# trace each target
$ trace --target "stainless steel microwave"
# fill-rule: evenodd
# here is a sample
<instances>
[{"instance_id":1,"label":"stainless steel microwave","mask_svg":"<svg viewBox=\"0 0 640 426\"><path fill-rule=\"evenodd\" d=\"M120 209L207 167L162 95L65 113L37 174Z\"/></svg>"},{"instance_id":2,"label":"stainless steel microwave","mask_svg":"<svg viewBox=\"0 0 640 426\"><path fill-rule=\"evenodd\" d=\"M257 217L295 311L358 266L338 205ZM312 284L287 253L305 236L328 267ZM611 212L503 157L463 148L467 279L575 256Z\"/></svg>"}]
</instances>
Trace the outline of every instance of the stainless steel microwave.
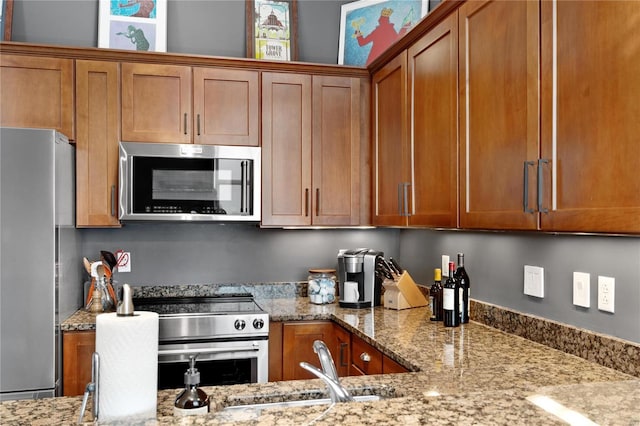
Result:
<instances>
[{"instance_id":1,"label":"stainless steel microwave","mask_svg":"<svg viewBox=\"0 0 640 426\"><path fill-rule=\"evenodd\" d=\"M119 142L119 219L126 221L260 221L261 193L261 151L260 147L150 143Z\"/></svg>"}]
</instances>

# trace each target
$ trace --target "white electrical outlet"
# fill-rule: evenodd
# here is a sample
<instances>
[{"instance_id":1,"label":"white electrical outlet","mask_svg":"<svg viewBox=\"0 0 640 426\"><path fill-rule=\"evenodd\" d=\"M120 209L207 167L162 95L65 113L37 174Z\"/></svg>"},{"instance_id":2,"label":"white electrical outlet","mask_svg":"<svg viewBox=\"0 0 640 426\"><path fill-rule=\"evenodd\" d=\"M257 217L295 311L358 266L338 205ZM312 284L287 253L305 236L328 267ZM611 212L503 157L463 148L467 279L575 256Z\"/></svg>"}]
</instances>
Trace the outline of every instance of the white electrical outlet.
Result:
<instances>
[{"instance_id":1,"label":"white electrical outlet","mask_svg":"<svg viewBox=\"0 0 640 426\"><path fill-rule=\"evenodd\" d=\"M587 308L591 307L590 306L590 274L581 272L573 272L573 304L579 306Z\"/></svg>"},{"instance_id":2,"label":"white electrical outlet","mask_svg":"<svg viewBox=\"0 0 640 426\"><path fill-rule=\"evenodd\" d=\"M449 255L442 255L441 266L441 272L443 277L448 277L449 275L449 265L450 259Z\"/></svg>"},{"instance_id":3,"label":"white electrical outlet","mask_svg":"<svg viewBox=\"0 0 640 426\"><path fill-rule=\"evenodd\" d=\"M598 309L606 312L614 313L615 293L615 278L611 277L602 276L598 276Z\"/></svg>"},{"instance_id":4,"label":"white electrical outlet","mask_svg":"<svg viewBox=\"0 0 640 426\"><path fill-rule=\"evenodd\" d=\"M541 267L525 265L524 268L524 294L541 298L544 298L544 268Z\"/></svg>"}]
</instances>

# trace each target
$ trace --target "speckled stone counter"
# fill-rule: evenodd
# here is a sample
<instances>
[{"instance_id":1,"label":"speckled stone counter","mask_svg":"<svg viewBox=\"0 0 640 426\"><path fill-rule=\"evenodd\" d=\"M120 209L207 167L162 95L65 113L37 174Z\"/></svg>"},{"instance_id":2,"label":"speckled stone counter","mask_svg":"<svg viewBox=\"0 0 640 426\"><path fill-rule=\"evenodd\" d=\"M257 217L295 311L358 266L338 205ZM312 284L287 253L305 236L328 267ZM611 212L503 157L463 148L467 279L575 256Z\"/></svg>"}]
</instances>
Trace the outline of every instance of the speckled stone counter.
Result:
<instances>
[{"instance_id":1,"label":"speckled stone counter","mask_svg":"<svg viewBox=\"0 0 640 426\"><path fill-rule=\"evenodd\" d=\"M599 424L640 425L640 379L522 338L502 332L473 321L458 328L444 328L442 324L429 321L427 307L398 311L381 308L353 310L334 305L311 305L305 297L257 300L270 315L272 321L332 320L346 328L414 372L402 374L349 377L341 378L341 383L355 394L380 394L390 398L379 401L281 409L235 413L219 411L225 406L293 399L307 399L328 396L320 379L203 388L212 398L212 413L199 418L173 418L171 406L178 390L160 391L158 395L158 418L144 423L153 425L238 424L328 425L343 424L545 424L564 424L560 417L552 414L553 407L581 416ZM63 397L37 401L0 403L0 424L71 424L76 422L82 398ZM64 323L67 330L91 328L94 317L90 314L79 312Z\"/></svg>"}]
</instances>

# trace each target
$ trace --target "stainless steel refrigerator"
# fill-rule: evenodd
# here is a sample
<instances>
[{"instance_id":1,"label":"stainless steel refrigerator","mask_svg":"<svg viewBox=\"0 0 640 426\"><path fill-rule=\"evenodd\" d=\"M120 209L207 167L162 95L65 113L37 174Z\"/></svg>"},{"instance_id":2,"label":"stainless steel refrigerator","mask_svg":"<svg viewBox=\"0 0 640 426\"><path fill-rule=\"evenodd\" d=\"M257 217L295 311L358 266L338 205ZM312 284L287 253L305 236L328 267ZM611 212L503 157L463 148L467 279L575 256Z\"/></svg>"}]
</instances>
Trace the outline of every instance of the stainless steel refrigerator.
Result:
<instances>
[{"instance_id":1,"label":"stainless steel refrigerator","mask_svg":"<svg viewBox=\"0 0 640 426\"><path fill-rule=\"evenodd\" d=\"M52 130L1 128L0 135L0 400L48 397L60 394L61 356L60 318L61 314L60 290L70 286L81 287L77 271L79 246L75 233L75 203L74 148L65 136ZM64 303L78 307L76 295L71 302L66 294Z\"/></svg>"}]
</instances>

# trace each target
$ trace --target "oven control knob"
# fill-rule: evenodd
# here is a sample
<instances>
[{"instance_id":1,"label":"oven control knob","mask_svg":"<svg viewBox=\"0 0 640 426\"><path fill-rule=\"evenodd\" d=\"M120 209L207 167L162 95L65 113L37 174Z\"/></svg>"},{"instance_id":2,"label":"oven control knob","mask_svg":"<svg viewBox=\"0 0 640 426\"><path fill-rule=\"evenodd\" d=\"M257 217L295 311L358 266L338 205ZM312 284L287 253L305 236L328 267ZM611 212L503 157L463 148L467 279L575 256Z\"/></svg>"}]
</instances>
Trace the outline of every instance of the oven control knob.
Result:
<instances>
[{"instance_id":1,"label":"oven control knob","mask_svg":"<svg viewBox=\"0 0 640 426\"><path fill-rule=\"evenodd\" d=\"M242 330L245 328L246 324L244 320L239 319L235 321L234 326L236 330Z\"/></svg>"},{"instance_id":2,"label":"oven control knob","mask_svg":"<svg viewBox=\"0 0 640 426\"><path fill-rule=\"evenodd\" d=\"M259 319L254 319L253 323L253 327L256 329L262 329L264 326L264 322L263 320L258 318Z\"/></svg>"}]
</instances>

